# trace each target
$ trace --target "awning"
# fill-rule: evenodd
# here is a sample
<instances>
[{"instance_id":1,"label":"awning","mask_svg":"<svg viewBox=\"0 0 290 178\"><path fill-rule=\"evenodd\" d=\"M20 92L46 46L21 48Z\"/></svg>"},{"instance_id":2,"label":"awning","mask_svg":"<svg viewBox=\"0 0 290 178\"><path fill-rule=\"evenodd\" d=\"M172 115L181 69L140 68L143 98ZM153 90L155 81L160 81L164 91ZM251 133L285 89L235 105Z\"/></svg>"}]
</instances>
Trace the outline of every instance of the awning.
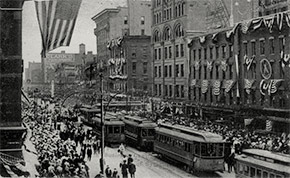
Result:
<instances>
[{"instance_id":1,"label":"awning","mask_svg":"<svg viewBox=\"0 0 290 178\"><path fill-rule=\"evenodd\" d=\"M0 153L0 173L1 177L19 177L23 176L26 177L30 176L30 174L26 169L21 163L22 162L24 162L25 161L3 153Z\"/></svg>"}]
</instances>

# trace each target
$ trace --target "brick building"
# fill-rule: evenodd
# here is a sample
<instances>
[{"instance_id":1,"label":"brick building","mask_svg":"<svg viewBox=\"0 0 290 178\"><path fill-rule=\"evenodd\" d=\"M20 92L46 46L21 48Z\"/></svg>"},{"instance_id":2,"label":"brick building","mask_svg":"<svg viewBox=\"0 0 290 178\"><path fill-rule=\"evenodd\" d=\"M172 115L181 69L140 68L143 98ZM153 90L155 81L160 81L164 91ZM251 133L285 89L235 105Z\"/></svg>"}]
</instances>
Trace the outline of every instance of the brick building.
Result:
<instances>
[{"instance_id":1,"label":"brick building","mask_svg":"<svg viewBox=\"0 0 290 178\"><path fill-rule=\"evenodd\" d=\"M113 55L111 50L111 46L113 46L117 43L118 39L121 39L125 36L138 36L142 35L149 36L151 35L151 16L150 12L151 6L150 1L146 0L127 0L127 6L123 7L111 8L105 9L91 18L96 23L96 27L94 30L97 40L97 47L98 63L101 68L106 68L109 60ZM107 69L104 74L105 81L104 82L104 89L110 89L109 83L112 83L109 78L109 72ZM148 51L148 55L151 53Z\"/></svg>"},{"instance_id":2,"label":"brick building","mask_svg":"<svg viewBox=\"0 0 290 178\"><path fill-rule=\"evenodd\" d=\"M233 28L207 34L193 38L189 44L190 52L190 80L191 84L189 97L193 104L192 109L196 111L201 111L204 117L215 119L224 118L235 118L235 121L246 119L262 119L267 123L263 127L267 125L268 129L281 132L285 131L289 133L289 119L290 113L289 109L290 105L289 99L290 95L289 80L290 82L289 63L290 40L289 36L290 20L288 12L252 19L238 24Z\"/></svg>"},{"instance_id":3,"label":"brick building","mask_svg":"<svg viewBox=\"0 0 290 178\"><path fill-rule=\"evenodd\" d=\"M111 80L109 84L109 91L116 92L122 92L127 93L134 94L134 96L138 95L143 96L148 94L151 95L152 78L151 65L152 64L150 52L150 44L151 36L140 35L138 36L125 36L122 40L119 45L115 45L110 48L111 54L108 65L109 71L109 75Z\"/></svg>"}]
</instances>

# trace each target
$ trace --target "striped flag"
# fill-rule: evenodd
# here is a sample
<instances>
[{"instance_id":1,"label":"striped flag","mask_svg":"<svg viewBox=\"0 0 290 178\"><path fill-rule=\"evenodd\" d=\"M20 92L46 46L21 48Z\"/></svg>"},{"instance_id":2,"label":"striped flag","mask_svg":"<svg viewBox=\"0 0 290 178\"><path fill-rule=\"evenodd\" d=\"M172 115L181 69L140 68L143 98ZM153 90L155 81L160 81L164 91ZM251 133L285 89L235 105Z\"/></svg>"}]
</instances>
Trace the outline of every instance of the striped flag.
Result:
<instances>
[{"instance_id":1,"label":"striped flag","mask_svg":"<svg viewBox=\"0 0 290 178\"><path fill-rule=\"evenodd\" d=\"M36 11L42 38L42 45L43 47L42 52L42 56L45 56L46 53L58 47L63 46L69 46L73 32L77 17L81 2L81 0L35 0Z\"/></svg>"}]
</instances>

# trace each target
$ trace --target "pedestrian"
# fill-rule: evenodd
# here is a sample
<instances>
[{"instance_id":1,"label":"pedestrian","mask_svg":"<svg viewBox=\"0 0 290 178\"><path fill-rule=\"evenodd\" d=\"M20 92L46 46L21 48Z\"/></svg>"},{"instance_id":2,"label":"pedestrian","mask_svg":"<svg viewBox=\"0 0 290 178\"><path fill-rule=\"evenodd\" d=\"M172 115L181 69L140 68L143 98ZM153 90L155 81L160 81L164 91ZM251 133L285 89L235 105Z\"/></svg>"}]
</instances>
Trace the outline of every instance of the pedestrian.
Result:
<instances>
[{"instance_id":1,"label":"pedestrian","mask_svg":"<svg viewBox=\"0 0 290 178\"><path fill-rule=\"evenodd\" d=\"M129 154L128 161L127 159L128 165L133 162L133 159L131 154Z\"/></svg>"},{"instance_id":2,"label":"pedestrian","mask_svg":"<svg viewBox=\"0 0 290 178\"><path fill-rule=\"evenodd\" d=\"M123 160L123 163L120 163L120 165L122 176L124 178L128 178L128 170L127 172L128 165L126 164L126 160Z\"/></svg>"},{"instance_id":3,"label":"pedestrian","mask_svg":"<svg viewBox=\"0 0 290 178\"><path fill-rule=\"evenodd\" d=\"M118 172L116 168L115 167L112 175L112 178L117 178L118 176Z\"/></svg>"},{"instance_id":4,"label":"pedestrian","mask_svg":"<svg viewBox=\"0 0 290 178\"><path fill-rule=\"evenodd\" d=\"M88 162L89 161L91 161L92 154L92 150L90 145L87 149Z\"/></svg>"},{"instance_id":5,"label":"pedestrian","mask_svg":"<svg viewBox=\"0 0 290 178\"><path fill-rule=\"evenodd\" d=\"M128 167L131 178L135 178L136 167L134 163L132 162L131 162Z\"/></svg>"},{"instance_id":6,"label":"pedestrian","mask_svg":"<svg viewBox=\"0 0 290 178\"><path fill-rule=\"evenodd\" d=\"M119 147L118 151L123 157L124 155L125 148L122 142Z\"/></svg>"},{"instance_id":7,"label":"pedestrian","mask_svg":"<svg viewBox=\"0 0 290 178\"><path fill-rule=\"evenodd\" d=\"M107 167L105 171L106 176L107 178L111 178L112 176L112 171L109 166L108 164Z\"/></svg>"}]
</instances>

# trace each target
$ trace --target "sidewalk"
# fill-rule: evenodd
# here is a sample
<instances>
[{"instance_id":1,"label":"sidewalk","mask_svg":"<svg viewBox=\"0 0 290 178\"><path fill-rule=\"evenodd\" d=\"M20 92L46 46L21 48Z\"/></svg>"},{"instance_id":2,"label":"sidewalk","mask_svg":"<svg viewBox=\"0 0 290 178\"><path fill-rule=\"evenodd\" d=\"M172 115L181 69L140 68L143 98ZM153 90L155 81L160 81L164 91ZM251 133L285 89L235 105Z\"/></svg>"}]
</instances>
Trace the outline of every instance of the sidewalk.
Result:
<instances>
[{"instance_id":1,"label":"sidewalk","mask_svg":"<svg viewBox=\"0 0 290 178\"><path fill-rule=\"evenodd\" d=\"M29 140L32 134L30 129L29 126L26 125L27 131L26 140L25 138L24 145L27 145L25 150L25 146L22 147L23 156L26 164L25 166L28 172L30 173L30 177L36 177L36 175L39 175L35 167L35 165L39 165L40 164L37 158L37 155L33 154L36 153L36 150L32 142Z\"/></svg>"}]
</instances>

